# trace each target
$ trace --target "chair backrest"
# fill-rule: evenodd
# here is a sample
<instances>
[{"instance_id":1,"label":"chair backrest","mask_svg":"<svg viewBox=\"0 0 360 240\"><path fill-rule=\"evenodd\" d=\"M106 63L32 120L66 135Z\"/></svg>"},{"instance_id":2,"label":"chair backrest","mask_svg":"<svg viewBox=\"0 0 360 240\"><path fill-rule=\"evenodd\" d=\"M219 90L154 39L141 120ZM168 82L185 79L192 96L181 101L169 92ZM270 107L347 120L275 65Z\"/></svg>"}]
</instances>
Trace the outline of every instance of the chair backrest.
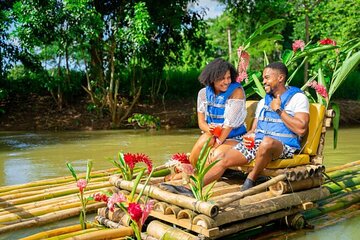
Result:
<instances>
[{"instance_id":1,"label":"chair backrest","mask_svg":"<svg viewBox=\"0 0 360 240\"><path fill-rule=\"evenodd\" d=\"M302 140L302 149L303 149L301 153L308 154L312 156L317 155L317 150L319 145L320 139L325 113L325 108L323 105L316 103L310 103L310 114L309 129L307 134ZM250 100L246 102L247 112L247 116L245 120L246 125L248 130L250 130L253 122L258 101Z\"/></svg>"}]
</instances>

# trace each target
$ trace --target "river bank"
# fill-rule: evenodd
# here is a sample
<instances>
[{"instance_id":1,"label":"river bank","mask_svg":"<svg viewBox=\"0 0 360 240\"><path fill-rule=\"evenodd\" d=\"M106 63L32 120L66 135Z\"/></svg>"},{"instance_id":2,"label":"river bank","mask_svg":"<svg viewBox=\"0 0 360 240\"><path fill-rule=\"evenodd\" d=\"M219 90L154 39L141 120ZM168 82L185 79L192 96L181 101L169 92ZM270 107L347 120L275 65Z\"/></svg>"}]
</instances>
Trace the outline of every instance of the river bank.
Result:
<instances>
[{"instance_id":1,"label":"river bank","mask_svg":"<svg viewBox=\"0 0 360 240\"><path fill-rule=\"evenodd\" d=\"M4 109L5 113L0 114L0 131L39 131L43 130L50 131L75 130L107 130L112 129L111 122L111 118L108 112L104 112L101 117L97 114L88 110L89 100L85 97L67 105L60 111L50 96L42 96L30 95L26 97L13 97L4 102L0 102L0 107ZM171 100L168 100L163 103L162 101L153 104L147 103L138 103L134 108L129 117L134 113L150 114L160 118L162 128L171 129L197 127L196 112L196 99ZM335 101L340 107L341 113L340 126L351 126L360 124L360 101L346 100ZM134 128L134 125L124 122L120 128Z\"/></svg>"}]
</instances>

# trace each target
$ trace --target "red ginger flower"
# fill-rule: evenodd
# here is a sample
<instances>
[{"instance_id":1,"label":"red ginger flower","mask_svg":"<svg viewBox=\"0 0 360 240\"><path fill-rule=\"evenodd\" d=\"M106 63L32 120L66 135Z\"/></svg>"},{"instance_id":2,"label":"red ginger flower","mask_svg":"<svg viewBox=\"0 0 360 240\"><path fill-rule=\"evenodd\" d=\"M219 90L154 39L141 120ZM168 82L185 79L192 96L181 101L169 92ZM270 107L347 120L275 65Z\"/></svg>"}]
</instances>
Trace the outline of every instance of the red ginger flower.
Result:
<instances>
[{"instance_id":1,"label":"red ginger flower","mask_svg":"<svg viewBox=\"0 0 360 240\"><path fill-rule=\"evenodd\" d=\"M98 202L105 202L107 203L109 199L109 198L106 194L98 193L100 192L96 193L93 195L94 200Z\"/></svg>"},{"instance_id":2,"label":"red ginger flower","mask_svg":"<svg viewBox=\"0 0 360 240\"><path fill-rule=\"evenodd\" d=\"M83 193L83 192L87 185L87 181L84 179L79 179L77 182L77 187L78 187L80 192Z\"/></svg>"},{"instance_id":3,"label":"red ginger flower","mask_svg":"<svg viewBox=\"0 0 360 240\"><path fill-rule=\"evenodd\" d=\"M149 174L152 170L152 163L150 159L147 155L140 153L135 154L131 153L125 153L124 156L125 163L129 166L131 170L135 167L135 164L142 162L146 164L148 169Z\"/></svg>"},{"instance_id":4,"label":"red ginger flower","mask_svg":"<svg viewBox=\"0 0 360 240\"><path fill-rule=\"evenodd\" d=\"M303 40L295 40L292 45L293 50L295 53L298 49L302 49L300 50L303 51L305 46L305 44Z\"/></svg>"},{"instance_id":5,"label":"red ginger flower","mask_svg":"<svg viewBox=\"0 0 360 240\"><path fill-rule=\"evenodd\" d=\"M174 155L170 158L173 160L175 160L183 164L189 164L190 162L188 157L186 153L175 153L177 154L172 154Z\"/></svg>"},{"instance_id":6,"label":"red ginger flower","mask_svg":"<svg viewBox=\"0 0 360 240\"><path fill-rule=\"evenodd\" d=\"M139 222L139 221L141 218L143 214L143 210L141 208L140 204L136 203L129 203L128 208L129 209L127 209L130 216L132 220L136 221L134 222Z\"/></svg>"},{"instance_id":7,"label":"red ginger flower","mask_svg":"<svg viewBox=\"0 0 360 240\"><path fill-rule=\"evenodd\" d=\"M312 81L308 83L308 86L314 89L316 89L314 90L324 98L327 98L328 96L327 90L326 90L325 86L322 85L317 83L316 81Z\"/></svg>"},{"instance_id":8,"label":"red ginger flower","mask_svg":"<svg viewBox=\"0 0 360 240\"><path fill-rule=\"evenodd\" d=\"M318 42L322 45L331 45L336 46L336 41L333 40L329 38L326 38L321 40Z\"/></svg>"}]
</instances>

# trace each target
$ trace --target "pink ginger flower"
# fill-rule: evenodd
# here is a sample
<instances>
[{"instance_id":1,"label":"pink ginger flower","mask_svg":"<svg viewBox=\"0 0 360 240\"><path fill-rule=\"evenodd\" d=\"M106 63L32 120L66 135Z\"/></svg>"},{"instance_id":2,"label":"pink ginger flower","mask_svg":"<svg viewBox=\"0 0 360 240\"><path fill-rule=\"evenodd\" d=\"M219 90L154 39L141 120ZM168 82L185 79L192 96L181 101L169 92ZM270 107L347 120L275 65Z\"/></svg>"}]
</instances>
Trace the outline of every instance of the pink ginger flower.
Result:
<instances>
[{"instance_id":1,"label":"pink ginger flower","mask_svg":"<svg viewBox=\"0 0 360 240\"><path fill-rule=\"evenodd\" d=\"M77 182L77 187L78 187L80 192L83 193L83 192L87 185L87 181L84 179L79 179Z\"/></svg>"},{"instance_id":2,"label":"pink ginger flower","mask_svg":"<svg viewBox=\"0 0 360 240\"><path fill-rule=\"evenodd\" d=\"M146 163L149 174L152 170L152 163L150 159L147 155L140 153L135 154L131 153L125 153L124 156L125 163L129 166L131 170L134 168L137 163L141 162Z\"/></svg>"},{"instance_id":3,"label":"pink ginger flower","mask_svg":"<svg viewBox=\"0 0 360 240\"><path fill-rule=\"evenodd\" d=\"M321 40L318 42L322 45L331 45L336 46L336 41L333 40L329 38L326 38Z\"/></svg>"},{"instance_id":4,"label":"pink ginger flower","mask_svg":"<svg viewBox=\"0 0 360 240\"><path fill-rule=\"evenodd\" d=\"M302 49L300 50L303 51L305 46L305 44L303 40L295 40L292 45L293 50L295 53L298 49Z\"/></svg>"},{"instance_id":5,"label":"pink ginger flower","mask_svg":"<svg viewBox=\"0 0 360 240\"><path fill-rule=\"evenodd\" d=\"M324 98L328 98L328 94L325 86L322 85L317 83L316 81L312 81L308 83L308 86L314 89L316 89L314 90Z\"/></svg>"},{"instance_id":6,"label":"pink ginger flower","mask_svg":"<svg viewBox=\"0 0 360 240\"><path fill-rule=\"evenodd\" d=\"M154 204L154 200L149 200L145 205L143 211L143 213L141 219L141 225L143 225L148 217L150 213L153 208Z\"/></svg>"},{"instance_id":7,"label":"pink ginger flower","mask_svg":"<svg viewBox=\"0 0 360 240\"><path fill-rule=\"evenodd\" d=\"M115 204L125 202L126 200L126 196L125 198L124 194L120 193L115 193L109 198L108 199L107 206L112 213L114 210Z\"/></svg>"},{"instance_id":8,"label":"pink ginger flower","mask_svg":"<svg viewBox=\"0 0 360 240\"><path fill-rule=\"evenodd\" d=\"M183 172L187 174L187 175L191 175L194 174L195 170L193 166L190 164L182 164L181 167Z\"/></svg>"},{"instance_id":9,"label":"pink ginger flower","mask_svg":"<svg viewBox=\"0 0 360 240\"><path fill-rule=\"evenodd\" d=\"M127 209L130 216L132 220L133 220L138 223L140 219L141 219L143 214L143 210L141 208L140 204L136 203L129 203L129 205Z\"/></svg>"},{"instance_id":10,"label":"pink ginger flower","mask_svg":"<svg viewBox=\"0 0 360 240\"><path fill-rule=\"evenodd\" d=\"M238 69L237 68L238 72L239 75L236 80L238 82L242 82L243 80L248 78L247 73L247 71L246 73L249 64L250 58L250 54L245 51L244 51L242 46L240 46L237 51L239 60Z\"/></svg>"}]
</instances>

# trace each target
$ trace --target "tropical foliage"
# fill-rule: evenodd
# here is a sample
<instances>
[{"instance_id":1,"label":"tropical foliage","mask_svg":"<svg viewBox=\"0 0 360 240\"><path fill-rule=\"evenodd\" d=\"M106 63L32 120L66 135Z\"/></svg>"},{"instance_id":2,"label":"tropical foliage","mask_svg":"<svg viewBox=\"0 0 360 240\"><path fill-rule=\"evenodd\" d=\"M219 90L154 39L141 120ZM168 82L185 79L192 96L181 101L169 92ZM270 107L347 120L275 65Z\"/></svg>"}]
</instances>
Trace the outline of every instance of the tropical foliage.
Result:
<instances>
[{"instance_id":1,"label":"tropical foliage","mask_svg":"<svg viewBox=\"0 0 360 240\"><path fill-rule=\"evenodd\" d=\"M192 191L194 195L197 200L208 201L212 194L211 190L215 184L217 182L216 181L206 186L204 186L204 179L205 175L219 160L212 161L209 165L207 162L211 148L209 144L211 137L207 140L207 141L202 148L199 156L195 166L194 172L190 177L190 188Z\"/></svg>"}]
</instances>

